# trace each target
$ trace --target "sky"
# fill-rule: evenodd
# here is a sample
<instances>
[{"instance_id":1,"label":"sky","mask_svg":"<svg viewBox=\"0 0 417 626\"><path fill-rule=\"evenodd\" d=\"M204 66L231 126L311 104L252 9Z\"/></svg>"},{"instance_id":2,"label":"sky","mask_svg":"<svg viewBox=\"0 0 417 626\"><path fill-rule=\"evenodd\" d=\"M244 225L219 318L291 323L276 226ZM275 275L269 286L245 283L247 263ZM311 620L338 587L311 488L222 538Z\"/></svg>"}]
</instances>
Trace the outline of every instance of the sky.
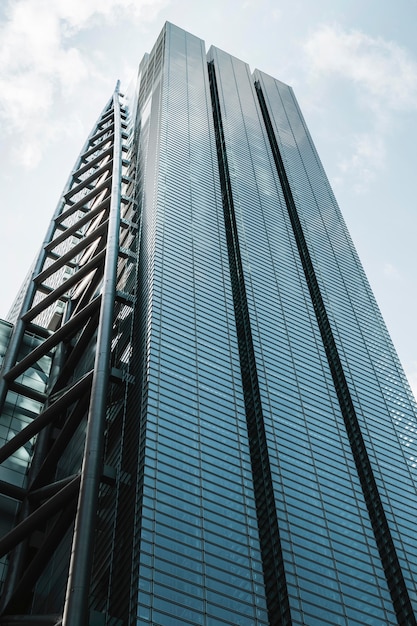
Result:
<instances>
[{"instance_id":1,"label":"sky","mask_svg":"<svg viewBox=\"0 0 417 626\"><path fill-rule=\"evenodd\" d=\"M285 82L292 85L412 387L417 397L417 336L414 325L417 314L417 247L415 243L417 213L414 183L417 177L417 72L417 0L284 0L1 0L0 13L0 317L5 318L43 238L61 192L88 133L112 93L118 78L126 89L134 78L143 53L150 51L166 19L172 22L214 45Z\"/></svg>"}]
</instances>

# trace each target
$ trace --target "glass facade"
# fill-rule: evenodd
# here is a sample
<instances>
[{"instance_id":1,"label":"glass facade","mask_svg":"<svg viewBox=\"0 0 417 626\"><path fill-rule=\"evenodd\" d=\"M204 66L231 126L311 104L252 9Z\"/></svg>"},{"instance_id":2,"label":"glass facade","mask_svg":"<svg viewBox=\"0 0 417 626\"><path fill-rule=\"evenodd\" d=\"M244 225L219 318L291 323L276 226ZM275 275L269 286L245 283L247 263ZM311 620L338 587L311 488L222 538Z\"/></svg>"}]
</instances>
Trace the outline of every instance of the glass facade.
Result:
<instances>
[{"instance_id":1,"label":"glass facade","mask_svg":"<svg viewBox=\"0 0 417 626\"><path fill-rule=\"evenodd\" d=\"M342 624L389 622L393 619L388 592L355 466L303 270L263 124L252 79L246 65L218 50L212 50L223 107L222 113L231 178L256 359L283 555L287 565L286 578L289 592L293 624L318 623ZM363 580L364 568L382 584L367 588Z\"/></svg>"},{"instance_id":2,"label":"glass facade","mask_svg":"<svg viewBox=\"0 0 417 626\"><path fill-rule=\"evenodd\" d=\"M216 626L415 625L416 621L417 546L413 526L417 511L415 433L417 414L415 403L291 88L213 46L207 54L203 40L167 23L151 52L141 61L136 92L128 104L116 93L90 135L53 223L62 225L46 245L47 264L35 263L34 277L20 293L11 324L4 323L4 406L1 427L5 443L0 505L8 517L2 546L3 617L61 620L64 625ZM33 422L33 436L21 447L7 442ZM19 603L15 598L24 582L32 591ZM72 500L61 494L75 484ZM18 482L8 473L17 464ZM52 548L47 556L43 546L50 538ZM59 521L64 514L66 523L60 535ZM96 454L95 470L89 459Z\"/></svg>"},{"instance_id":3,"label":"glass facade","mask_svg":"<svg viewBox=\"0 0 417 626\"><path fill-rule=\"evenodd\" d=\"M153 73L153 84L139 112L140 131L138 152L143 164L144 174L140 199L143 223L141 247L141 266L147 304L142 335L145 367L141 386L146 392L141 419L146 420L146 445L143 462L143 495L140 512L142 531L138 541L138 623L166 624L268 624L267 618L243 396L241 385L230 276L228 266L205 50L202 41L179 29L167 27L161 54L158 47L142 67L139 95ZM154 56L162 54L161 72L154 72Z\"/></svg>"}]
</instances>

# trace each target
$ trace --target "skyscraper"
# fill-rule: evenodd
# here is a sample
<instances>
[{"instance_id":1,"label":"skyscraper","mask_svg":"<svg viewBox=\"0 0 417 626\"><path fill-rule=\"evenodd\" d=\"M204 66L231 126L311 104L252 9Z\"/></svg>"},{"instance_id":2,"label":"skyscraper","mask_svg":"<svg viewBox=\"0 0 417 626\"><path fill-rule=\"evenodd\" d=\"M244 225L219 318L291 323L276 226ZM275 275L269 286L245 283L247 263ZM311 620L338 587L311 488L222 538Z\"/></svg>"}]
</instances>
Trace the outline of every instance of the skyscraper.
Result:
<instances>
[{"instance_id":1,"label":"skyscraper","mask_svg":"<svg viewBox=\"0 0 417 626\"><path fill-rule=\"evenodd\" d=\"M0 340L4 353L1 389L1 521L2 591L0 624L139 625L165 626L408 625L417 624L417 579L415 403L291 88L218 49L205 50L204 41L167 23L150 54L141 61L135 94L128 100L116 89L87 140L56 209L40 253L8 321L2 323Z\"/></svg>"}]
</instances>

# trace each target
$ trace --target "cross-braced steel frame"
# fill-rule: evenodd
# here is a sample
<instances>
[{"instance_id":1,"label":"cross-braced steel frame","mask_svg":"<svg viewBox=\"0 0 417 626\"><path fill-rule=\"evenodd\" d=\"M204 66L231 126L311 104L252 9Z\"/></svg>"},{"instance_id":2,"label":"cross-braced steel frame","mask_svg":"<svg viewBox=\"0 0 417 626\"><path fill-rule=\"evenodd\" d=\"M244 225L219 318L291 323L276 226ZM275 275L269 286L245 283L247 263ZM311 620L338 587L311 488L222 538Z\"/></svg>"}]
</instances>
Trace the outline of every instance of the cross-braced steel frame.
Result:
<instances>
[{"instance_id":1,"label":"cross-braced steel frame","mask_svg":"<svg viewBox=\"0 0 417 626\"><path fill-rule=\"evenodd\" d=\"M0 624L63 624L67 626L89 624L89 593L101 486L114 489L115 468L105 467L106 432L110 412L117 406L117 396L129 382L128 370L136 264L136 231L132 151L127 113L118 86L90 135L72 172L52 220L22 301L20 313L14 326L3 364L0 386L0 411L11 393L34 400L42 407L38 414L0 447L0 464L10 460L24 447L34 449L22 485L0 480L0 501L12 500L17 511L14 522L0 541L0 557L6 557L6 571L0 603ZM54 561L61 563L64 542L71 546L65 571L66 593L61 592L61 600L50 601L42 590L42 576L46 568L55 568L62 578L62 565L50 565ZM42 358L50 363L43 390L35 389L29 374ZM37 338L28 349L28 334Z\"/></svg>"}]
</instances>

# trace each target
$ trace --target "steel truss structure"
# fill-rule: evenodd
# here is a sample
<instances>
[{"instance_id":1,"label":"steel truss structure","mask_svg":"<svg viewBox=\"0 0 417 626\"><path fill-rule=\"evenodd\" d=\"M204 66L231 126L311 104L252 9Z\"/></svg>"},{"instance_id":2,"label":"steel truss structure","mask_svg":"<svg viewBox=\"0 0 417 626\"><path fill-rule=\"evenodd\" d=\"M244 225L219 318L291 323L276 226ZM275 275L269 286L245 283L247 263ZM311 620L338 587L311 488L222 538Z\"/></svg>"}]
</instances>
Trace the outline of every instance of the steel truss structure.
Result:
<instances>
[{"instance_id":1,"label":"steel truss structure","mask_svg":"<svg viewBox=\"0 0 417 626\"><path fill-rule=\"evenodd\" d=\"M96 123L77 161L52 220L22 301L20 312L9 341L3 364L0 392L0 410L7 405L24 406L27 401L38 407L38 413L16 432L12 430L0 450L0 462L11 467L23 449L30 459L26 473L16 480L16 473L10 472L11 479L0 483L0 506L17 512L0 542L0 553L7 571L0 606L0 624L64 624L68 626L100 622L100 605L90 616L91 594L89 583L93 568L107 577L113 567L105 546L116 535L118 491L116 475L122 471L120 438L126 435L124 397L131 378L129 371L137 265L137 228L132 140L127 110L118 87ZM59 591L43 592L45 570L52 578L68 579L66 597ZM99 525L102 547L93 554L94 537ZM71 545L71 561L62 557L64 545ZM32 384L37 375L43 386Z\"/></svg>"}]
</instances>

